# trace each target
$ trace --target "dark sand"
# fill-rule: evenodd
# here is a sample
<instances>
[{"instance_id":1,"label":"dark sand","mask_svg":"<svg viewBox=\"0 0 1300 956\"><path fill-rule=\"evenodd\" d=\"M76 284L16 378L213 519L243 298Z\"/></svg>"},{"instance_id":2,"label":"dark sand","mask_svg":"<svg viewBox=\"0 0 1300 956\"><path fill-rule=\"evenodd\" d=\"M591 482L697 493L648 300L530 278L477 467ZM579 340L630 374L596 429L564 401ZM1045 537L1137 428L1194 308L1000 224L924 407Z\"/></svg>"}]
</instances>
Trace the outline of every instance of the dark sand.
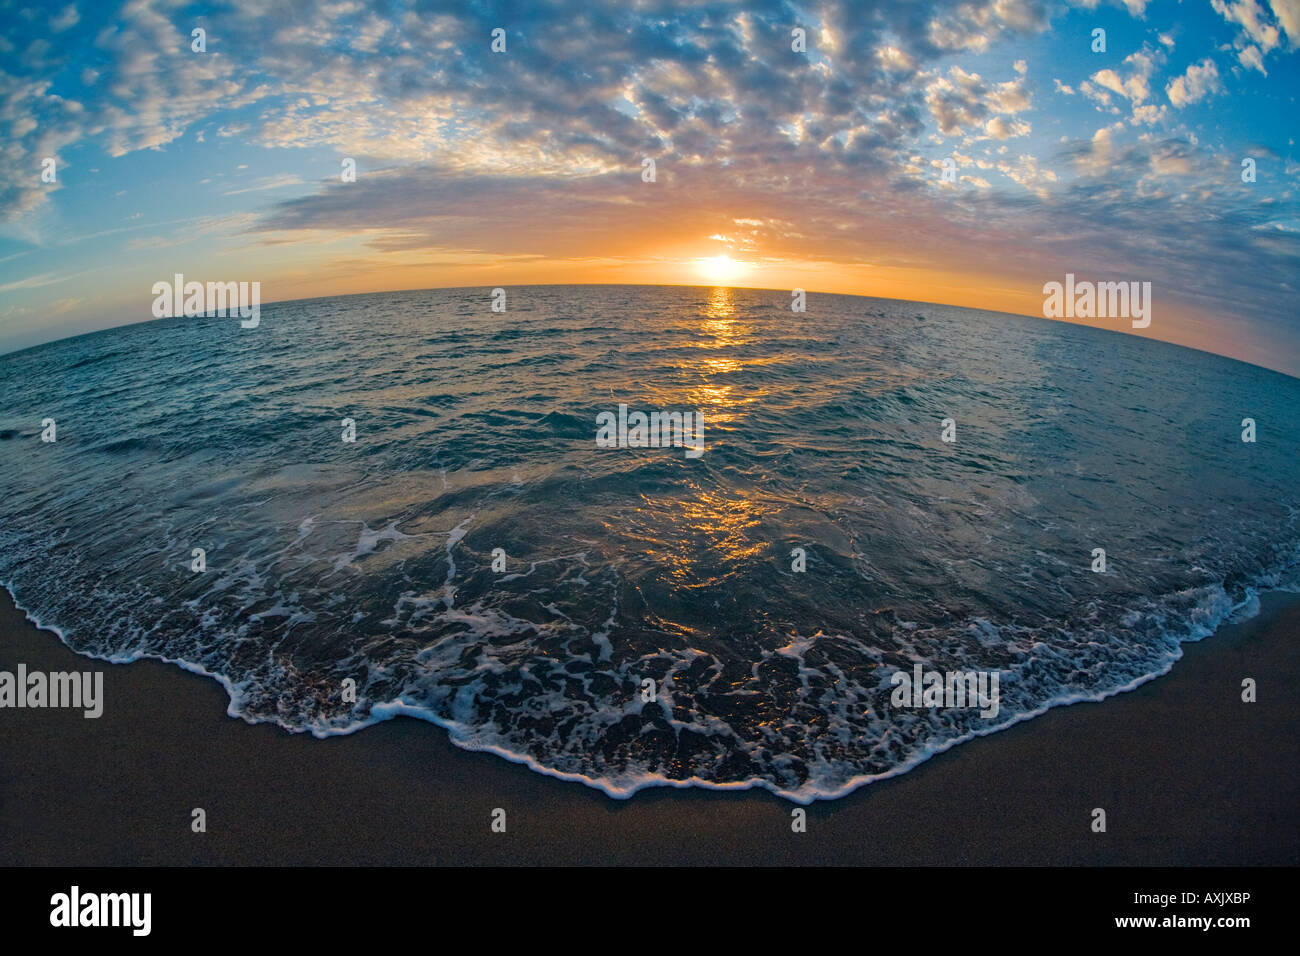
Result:
<instances>
[{"instance_id":1,"label":"dark sand","mask_svg":"<svg viewBox=\"0 0 1300 956\"><path fill-rule=\"evenodd\" d=\"M621 802L580 784L549 778L492 755L457 750L438 727L413 719L396 719L349 736L320 740L230 718L218 683L154 661L112 666L72 654L53 634L33 628L0 590L0 670L104 670L104 716L85 720L79 711L0 709L0 864L110 865L133 864L855 864L1190 865L1295 864L1300 861L1300 599L1270 594L1261 615L1190 646L1170 674L1104 702L1067 706L939 755L909 773L808 808L808 833L791 833L791 804L762 791L647 790ZM508 833L489 832L492 808L508 810ZM1240 701L1241 678L1257 679L1259 703ZM1092 808L1106 808L1108 833L1090 832ZM190 832L193 807L207 810L208 833Z\"/></svg>"}]
</instances>

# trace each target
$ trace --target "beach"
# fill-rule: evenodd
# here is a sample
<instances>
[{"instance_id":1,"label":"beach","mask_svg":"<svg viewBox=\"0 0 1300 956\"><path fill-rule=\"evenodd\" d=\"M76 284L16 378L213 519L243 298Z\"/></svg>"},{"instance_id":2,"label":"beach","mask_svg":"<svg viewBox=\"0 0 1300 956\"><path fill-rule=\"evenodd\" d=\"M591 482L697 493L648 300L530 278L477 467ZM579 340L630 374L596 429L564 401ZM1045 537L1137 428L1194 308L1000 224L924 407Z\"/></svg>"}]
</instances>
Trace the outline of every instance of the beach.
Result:
<instances>
[{"instance_id":1,"label":"beach","mask_svg":"<svg viewBox=\"0 0 1300 956\"><path fill-rule=\"evenodd\" d=\"M1091 2L344 4L60 4L46 16L9 17L0 58L10 176L0 204L0 861L23 878L0 912L45 930L134 928L157 891L158 932L189 940L213 900L236 932L278 924L297 945L350 919L370 947L386 913L423 912L429 892L407 867L490 867L491 892L459 886L531 928L531 913L497 906L504 869L615 866L870 868L872 937L978 933L1038 941L1083 929L1279 927L1277 882L1300 863L1300 212L1294 100L1300 81L1300 0L1201 3ZM365 867L340 891L334 868Z\"/></svg>"},{"instance_id":2,"label":"beach","mask_svg":"<svg viewBox=\"0 0 1300 956\"><path fill-rule=\"evenodd\" d=\"M1295 697L1300 681L1300 597L1277 593L1263 595L1261 614L1188 645L1170 673L1102 702L1059 707L1001 732L960 744L908 772L807 807L807 833L791 832L792 803L766 792L655 788L620 802L579 783L554 779L490 754L458 750L440 727L400 717L346 736L318 739L228 717L226 694L217 682L155 660L113 666L73 654L52 632L37 630L0 591L0 670L104 670L104 712L88 720L77 710L0 710L0 865L313 865L697 864L746 865L1293 865L1300 857L1300 712ZM1247 676L1258 681L1258 702L1242 703L1240 683ZM206 811L207 832L191 832L192 809ZM1091 832L1092 810L1106 810L1106 833ZM495 808L506 810L506 833L490 828Z\"/></svg>"}]
</instances>

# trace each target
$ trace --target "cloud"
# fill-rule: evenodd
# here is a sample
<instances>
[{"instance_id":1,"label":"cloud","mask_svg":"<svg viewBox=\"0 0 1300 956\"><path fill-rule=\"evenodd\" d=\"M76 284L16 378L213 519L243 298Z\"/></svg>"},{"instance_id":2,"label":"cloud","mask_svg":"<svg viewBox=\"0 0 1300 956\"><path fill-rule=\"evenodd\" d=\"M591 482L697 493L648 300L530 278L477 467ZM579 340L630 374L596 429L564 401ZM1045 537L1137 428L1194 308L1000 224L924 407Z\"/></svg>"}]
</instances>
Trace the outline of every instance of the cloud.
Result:
<instances>
[{"instance_id":1,"label":"cloud","mask_svg":"<svg viewBox=\"0 0 1300 956\"><path fill-rule=\"evenodd\" d=\"M68 5L58 14L50 19L50 29L55 33L61 33L75 26L80 20L80 16L74 5Z\"/></svg>"},{"instance_id":2,"label":"cloud","mask_svg":"<svg viewBox=\"0 0 1300 956\"><path fill-rule=\"evenodd\" d=\"M1134 107L1130 121L1131 125L1154 125L1164 119L1167 108L1163 105L1148 104Z\"/></svg>"},{"instance_id":3,"label":"cloud","mask_svg":"<svg viewBox=\"0 0 1300 956\"><path fill-rule=\"evenodd\" d=\"M1275 48L1280 42L1280 31L1278 25L1272 22L1269 16L1256 0L1211 0L1211 7L1229 22L1237 24L1248 39L1266 53Z\"/></svg>"},{"instance_id":4,"label":"cloud","mask_svg":"<svg viewBox=\"0 0 1300 956\"><path fill-rule=\"evenodd\" d=\"M1271 0L1271 7L1273 14L1289 39L1290 46L1293 50L1300 41L1300 0Z\"/></svg>"},{"instance_id":5,"label":"cloud","mask_svg":"<svg viewBox=\"0 0 1300 956\"><path fill-rule=\"evenodd\" d=\"M685 5L666 0L596 3L563 9L518 7L508 12L443 0L382 12L360 3L247 1L237 9L211 8L196 14L175 0L131 0L115 10L107 6L68 7L48 22L29 17L20 69L0 68L0 155L11 169L33 169L34 160L89 141L115 157L144 149L166 149L193 128L196 136L241 139L280 149L327 147L374 162L421 163L435 159L445 167L496 173L567 174L608 170L644 156L703 162L747 163L764 157L776 127L800 131L799 143L845 165L886 165L921 128L925 107L924 71L948 50L973 48L1046 27L1048 6L1038 0L939 0L924 9L884 2L827 2L801 11L773 1L742 10L724 1ZM20 218L44 201L47 191L31 181L0 186L0 219ZM974 123L1027 101L1027 93L1011 83L990 91L996 101ZM789 40L791 22L806 24L808 55L793 54ZM190 31L197 24L207 30L207 53L191 52ZM491 52L490 31L506 24L507 54Z\"/></svg>"},{"instance_id":6,"label":"cloud","mask_svg":"<svg viewBox=\"0 0 1300 956\"><path fill-rule=\"evenodd\" d=\"M1144 17L1148 0L1110 0L1110 4L1116 6L1123 6L1132 16L1140 18ZM1090 10L1096 10L1103 0L1071 0L1072 5L1081 7Z\"/></svg>"},{"instance_id":7,"label":"cloud","mask_svg":"<svg viewBox=\"0 0 1300 956\"><path fill-rule=\"evenodd\" d=\"M1029 109L1032 103L1027 81L1023 74L1008 82L989 83L976 73L968 73L959 66L952 66L946 76L936 74L930 82L926 92L926 105L940 132L946 136L961 135L971 128L983 127L985 132L998 138L1024 134L1010 131L1018 128L1028 133L1028 124L1008 122L1007 116Z\"/></svg>"},{"instance_id":8,"label":"cloud","mask_svg":"<svg viewBox=\"0 0 1300 956\"><path fill-rule=\"evenodd\" d=\"M1222 90L1218 70L1213 61L1207 58L1189 66L1185 74L1175 78L1167 85L1166 92L1171 104L1176 108L1195 103L1208 96Z\"/></svg>"},{"instance_id":9,"label":"cloud","mask_svg":"<svg viewBox=\"0 0 1300 956\"><path fill-rule=\"evenodd\" d=\"M496 7L446 1L394 5L254 0L199 11L167 0L132 0L119 9L83 3L74 30L64 7L48 23L35 16L3 37L14 49L0 61L0 155L9 170L36 170L39 158L89 146L118 157L146 149L213 155L239 147L265 147L303 158L297 175L221 182L230 196L265 190L257 217L166 233L180 241L234 229L255 242L350 240L375 252L420 257L644 257L680 245L683 236L719 236L795 260L925 267L939 261L969 264L995 276L1011 262L1046 266L1064 255L1103 267L1141 269L1176 288L1261 315L1300 310L1280 278L1297 274L1293 234L1257 224L1295 220L1295 200L1283 196L1267 209L1236 190L1231 168L1214 165L1216 151L1192 148L1192 130L1167 133L1162 125L1181 108L1222 90L1215 62L1204 58L1160 88L1172 39L1143 47L1121 60L1083 57L1090 78L1052 85L1063 97L1080 93L1103 110L1102 122L1079 101L1056 101L1060 115L1036 114L1033 93L1055 68L1022 40L1043 30L1060 5L1020 0L944 0L931 4L851 0L817 3L646 0ZM1243 68L1256 69L1249 47L1276 57L1296 20L1295 3L1220 2L1216 7L1242 39L1234 54ZM30 216L51 194L36 176L13 176L0 185L0 216ZM938 189L934 157L960 148L961 188ZM187 38L196 22L208 29L208 53L191 53ZM338 182L340 156L358 159L357 183ZM794 24L807 28L807 54L789 49ZM490 30L507 29L508 53L491 53ZM642 157L656 159L658 182L640 182ZM298 195L270 191L299 179L315 184ZM963 52L992 51L975 68ZM1134 17L1148 14L1145 3L1127 3Z\"/></svg>"},{"instance_id":10,"label":"cloud","mask_svg":"<svg viewBox=\"0 0 1300 956\"><path fill-rule=\"evenodd\" d=\"M1284 46L1294 51L1300 41L1300 0L1271 0L1267 9L1257 0L1211 0L1212 9L1221 15L1225 21L1238 27L1238 32L1233 41L1233 48L1238 51L1237 58L1243 66L1266 75L1265 60L1270 53Z\"/></svg>"},{"instance_id":11,"label":"cloud","mask_svg":"<svg viewBox=\"0 0 1300 956\"><path fill-rule=\"evenodd\" d=\"M1014 137L1025 136L1031 132L1031 125L1023 121L1009 121L1000 115L989 120L985 125L984 130L987 135L993 139L1002 140Z\"/></svg>"},{"instance_id":12,"label":"cloud","mask_svg":"<svg viewBox=\"0 0 1300 956\"><path fill-rule=\"evenodd\" d=\"M1145 47L1123 59L1122 65L1128 75L1122 78L1117 72L1109 68L1098 71L1092 75L1091 80L1094 84L1126 98L1135 106L1143 103L1151 94L1150 80L1157 67L1164 62L1165 52Z\"/></svg>"},{"instance_id":13,"label":"cloud","mask_svg":"<svg viewBox=\"0 0 1300 956\"><path fill-rule=\"evenodd\" d=\"M1238 59L1241 64L1247 68L1256 70L1266 76L1267 71L1264 65L1261 50L1257 47L1249 45L1240 50L1238 54Z\"/></svg>"},{"instance_id":14,"label":"cloud","mask_svg":"<svg viewBox=\"0 0 1300 956\"><path fill-rule=\"evenodd\" d=\"M67 277L60 277L49 273L32 276L0 285L0 292L8 292L43 287L64 281Z\"/></svg>"},{"instance_id":15,"label":"cloud","mask_svg":"<svg viewBox=\"0 0 1300 956\"><path fill-rule=\"evenodd\" d=\"M254 185L226 191L223 195L235 195L280 188L295 185L299 185L304 182L299 176L290 174L282 174L274 177L269 177L259 181Z\"/></svg>"}]
</instances>

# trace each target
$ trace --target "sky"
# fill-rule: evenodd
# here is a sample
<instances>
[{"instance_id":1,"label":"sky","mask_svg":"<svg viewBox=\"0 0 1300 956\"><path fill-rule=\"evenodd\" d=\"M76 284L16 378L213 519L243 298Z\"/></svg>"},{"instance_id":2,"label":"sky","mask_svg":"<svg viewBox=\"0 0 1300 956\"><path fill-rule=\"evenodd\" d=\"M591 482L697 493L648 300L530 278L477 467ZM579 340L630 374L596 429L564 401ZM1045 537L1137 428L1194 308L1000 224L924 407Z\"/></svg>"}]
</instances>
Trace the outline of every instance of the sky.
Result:
<instances>
[{"instance_id":1,"label":"sky","mask_svg":"<svg viewBox=\"0 0 1300 956\"><path fill-rule=\"evenodd\" d=\"M955 2L736 3L641 0L498 3L256 1L215 5L141 0L32 6L0 2L0 141L7 177L0 182L0 352L153 317L153 284L181 273L190 281L260 281L262 302L384 290L556 283L716 284L885 296L1043 316L1045 283L1064 280L1151 282L1151 326L1137 330L1124 318L1091 319L1090 324L1189 345L1300 376L1300 160L1297 153L1300 0L962 0ZM343 179L344 160L355 162L355 182Z\"/></svg>"}]
</instances>

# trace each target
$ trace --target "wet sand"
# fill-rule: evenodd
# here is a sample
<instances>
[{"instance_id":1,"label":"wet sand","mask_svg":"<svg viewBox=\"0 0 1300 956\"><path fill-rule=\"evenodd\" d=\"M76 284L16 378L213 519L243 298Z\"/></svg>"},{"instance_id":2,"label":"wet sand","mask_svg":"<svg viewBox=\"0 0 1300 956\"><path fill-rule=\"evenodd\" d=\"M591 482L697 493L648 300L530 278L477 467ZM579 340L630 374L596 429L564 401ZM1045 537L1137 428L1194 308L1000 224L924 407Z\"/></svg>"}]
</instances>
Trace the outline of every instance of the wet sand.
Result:
<instances>
[{"instance_id":1,"label":"wet sand","mask_svg":"<svg viewBox=\"0 0 1300 956\"><path fill-rule=\"evenodd\" d=\"M581 784L553 779L489 754L461 752L436 725L401 717L345 737L322 740L228 717L226 694L216 682L154 660L116 666L74 655L52 634L33 627L0 590L0 670L104 670L104 714L96 720L70 710L0 709L0 865L258 864L1187 865L1297 864L1300 855L1300 598L1266 594L1261 615L1184 648L1185 656L1169 674L1107 701L1067 706L940 754L910 772L807 808L807 833L791 832L791 803L761 791L648 790L620 802ZM1245 676L1258 682L1258 703L1240 701ZM1091 832L1092 809L1106 809L1107 833ZM191 810L206 810L207 833L191 832ZM490 832L491 813L506 809L507 833Z\"/></svg>"}]
</instances>

